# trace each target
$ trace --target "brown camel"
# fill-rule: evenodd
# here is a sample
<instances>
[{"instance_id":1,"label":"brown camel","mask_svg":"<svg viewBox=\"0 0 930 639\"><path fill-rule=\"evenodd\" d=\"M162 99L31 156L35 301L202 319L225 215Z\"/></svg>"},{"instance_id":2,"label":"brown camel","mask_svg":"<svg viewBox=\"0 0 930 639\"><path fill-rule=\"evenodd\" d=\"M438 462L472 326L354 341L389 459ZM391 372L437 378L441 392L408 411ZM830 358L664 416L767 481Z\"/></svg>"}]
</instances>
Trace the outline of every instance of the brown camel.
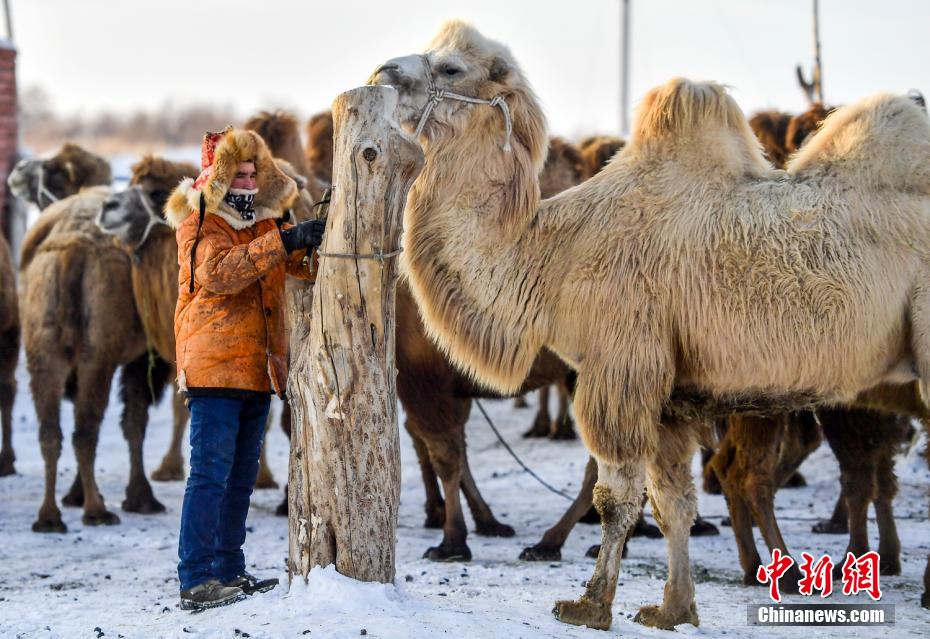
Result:
<instances>
[{"instance_id":1,"label":"brown camel","mask_svg":"<svg viewBox=\"0 0 930 639\"><path fill-rule=\"evenodd\" d=\"M313 178L326 185L331 185L332 181L333 147L333 121L331 111L327 110L311 117L307 123L306 128L307 139L305 153L310 172L307 177Z\"/></svg>"},{"instance_id":2,"label":"brown camel","mask_svg":"<svg viewBox=\"0 0 930 639\"><path fill-rule=\"evenodd\" d=\"M45 496L32 530L39 532L66 532L55 498L57 464L61 449L60 402L65 396L73 401L75 425L73 443L78 463L78 476L64 503L84 506L83 522L88 525L120 523L118 516L107 511L94 479L94 466L99 427L107 403L111 381L117 368L124 365L121 381L124 409L122 426L130 447L130 478L122 508L132 512L159 512L165 509L154 497L142 466L142 443L148 403L148 361L144 331L135 309L124 302L132 296L129 260L93 223L103 203L112 192L107 187L93 187L51 205L41 217L58 220L51 228L33 227L46 235L40 243L33 240L31 228L23 244L35 246L31 259L21 264L21 307L25 349L31 389L40 424L39 435L45 466ZM153 379L156 386L164 380L164 372Z\"/></svg>"},{"instance_id":3,"label":"brown camel","mask_svg":"<svg viewBox=\"0 0 930 639\"><path fill-rule=\"evenodd\" d=\"M578 147L586 167L585 176L587 178L599 173L624 146L626 141L618 137L602 135L585 138L579 143ZM544 199L549 196L541 195Z\"/></svg>"},{"instance_id":4,"label":"brown camel","mask_svg":"<svg viewBox=\"0 0 930 639\"><path fill-rule=\"evenodd\" d=\"M44 209L54 202L74 194L84 187L110 184L112 180L110 165L106 160L72 143L65 143L54 156L46 159L35 158L20 160L11 172L7 180L13 195L26 201L35 203L40 209Z\"/></svg>"},{"instance_id":5,"label":"brown camel","mask_svg":"<svg viewBox=\"0 0 930 639\"><path fill-rule=\"evenodd\" d=\"M404 268L429 333L457 365L491 389L509 393L521 385L541 348L550 348L579 372L574 403L579 432L600 466L594 498L603 522L602 549L582 599L557 602L555 613L562 621L607 629L619 573L620 549L646 487L669 548L669 576L662 605L641 608L637 620L664 628L698 622L687 545L696 502L689 468L696 437L687 420L749 410L771 414L845 401L885 380L930 382L930 302L920 285L930 270L920 239L930 234L930 128L925 112L905 97L878 96L838 110L782 173L771 169L736 102L718 85L676 79L649 92L639 108L631 142L603 172L568 192L540 204L535 178L545 150L545 122L534 96L508 49L457 21L443 27L425 54L396 58L381 65L371 80L398 89L400 118L419 133L427 161L406 202ZM474 182L479 176L462 168L480 158L482 189ZM464 107L455 94L474 100Z\"/></svg>"},{"instance_id":6,"label":"brown camel","mask_svg":"<svg viewBox=\"0 0 930 639\"><path fill-rule=\"evenodd\" d=\"M749 124L753 132L759 140L768 159L777 168L783 168L789 154L786 144L788 125L793 117L789 114L778 111L771 110L758 112L749 118Z\"/></svg>"},{"instance_id":7,"label":"brown camel","mask_svg":"<svg viewBox=\"0 0 930 639\"><path fill-rule=\"evenodd\" d=\"M2 418L2 445L0 445L0 477L15 474L14 462L15 458L12 442L12 430L13 426L12 413L16 392L16 381L15 374L20 345L20 321L17 298L14 266L9 244L4 236L0 232L0 418Z\"/></svg>"}]
</instances>

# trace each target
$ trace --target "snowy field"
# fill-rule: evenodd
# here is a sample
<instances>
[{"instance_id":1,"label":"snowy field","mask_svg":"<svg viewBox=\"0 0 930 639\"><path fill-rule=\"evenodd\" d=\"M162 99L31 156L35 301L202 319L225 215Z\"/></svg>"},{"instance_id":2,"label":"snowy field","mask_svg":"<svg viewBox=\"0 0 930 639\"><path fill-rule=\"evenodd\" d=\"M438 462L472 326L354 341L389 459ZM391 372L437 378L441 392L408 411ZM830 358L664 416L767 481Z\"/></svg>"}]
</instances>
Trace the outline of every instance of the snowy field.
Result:
<instances>
[{"instance_id":1,"label":"snowy field","mask_svg":"<svg viewBox=\"0 0 930 639\"><path fill-rule=\"evenodd\" d=\"M585 549L600 540L599 527L580 524L563 549L563 562L527 564L516 560L522 548L535 543L569 503L545 490L516 466L474 409L468 428L470 463L480 487L500 519L516 527L517 537L506 539L468 538L475 559L469 563L435 564L420 558L425 549L441 540L439 531L422 529L424 493L409 437L402 430L403 474L396 585L358 584L328 569L314 572L308 585L284 586L236 605L194 615L178 610L177 537L183 483L153 484L157 496L167 507L167 513L147 516L119 512L128 472L128 454L118 424L119 403L112 400L102 427L98 458L98 482L110 508L123 518L120 526L95 528L82 526L80 510L63 509L68 534L37 535L30 531L42 494L42 462L37 443L37 424L22 364L15 416L16 476L0 479L0 637L361 637L605 637L674 637L631 621L641 605L660 602L666 569L664 540L633 539L614 605L614 626L608 633L560 624L549 614L555 599L579 597L595 562L584 557ZM903 576L883 579L884 603L896 604L897 624L889 628L753 628L746 625L746 604L767 602L764 589L743 587L731 530L722 527L720 537L692 539L691 550L701 627L679 626L679 635L706 637L927 637L930 633L930 612L919 607L923 572L930 542L930 524L927 520L928 473L924 461L913 456L899 460L900 492L895 506L903 549ZM842 555L845 537L810 535L811 521L828 514L838 493L838 467L825 445L801 467L811 485L804 489L780 491L777 498L779 519L793 553ZM521 440L533 411L513 409L509 401L485 403L509 442L534 470L560 489L575 493L587 458L581 443ZM273 513L282 496L280 490L263 490L253 498L246 552L249 569L262 576L278 575L286 585L287 525ZM146 468L155 468L168 444L171 406L164 401L153 413L146 445ZM70 444L71 406L65 404L63 417L66 440L60 464L59 499L72 480L76 466ZM277 428L269 435L270 458L277 480L286 478L287 441ZM700 512L716 524L727 511L722 497L700 494ZM874 521L870 528L873 549L878 545ZM806 598L788 596L785 601L799 603ZM830 602L839 603L845 598L833 594ZM869 602L864 593L855 601Z\"/></svg>"}]
</instances>

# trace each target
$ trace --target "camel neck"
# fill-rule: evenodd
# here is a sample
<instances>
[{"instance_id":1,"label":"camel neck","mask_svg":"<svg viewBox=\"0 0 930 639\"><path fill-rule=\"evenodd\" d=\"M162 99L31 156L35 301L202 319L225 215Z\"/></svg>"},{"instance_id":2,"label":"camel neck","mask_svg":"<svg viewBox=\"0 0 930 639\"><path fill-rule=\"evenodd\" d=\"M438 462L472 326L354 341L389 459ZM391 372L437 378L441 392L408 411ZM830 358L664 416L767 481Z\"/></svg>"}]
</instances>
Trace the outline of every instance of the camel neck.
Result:
<instances>
[{"instance_id":1,"label":"camel neck","mask_svg":"<svg viewBox=\"0 0 930 639\"><path fill-rule=\"evenodd\" d=\"M494 155L468 155L475 159L451 164L446 156L448 148L428 149L426 166L409 193L405 217L404 258L411 287L429 331L446 353L472 376L487 380L500 392L513 392L523 382L544 339L545 301L538 251L531 251L532 215L538 202L538 185L534 175L517 190L518 178L506 173L507 159L497 165L482 161ZM520 162L509 158L511 166Z\"/></svg>"}]
</instances>

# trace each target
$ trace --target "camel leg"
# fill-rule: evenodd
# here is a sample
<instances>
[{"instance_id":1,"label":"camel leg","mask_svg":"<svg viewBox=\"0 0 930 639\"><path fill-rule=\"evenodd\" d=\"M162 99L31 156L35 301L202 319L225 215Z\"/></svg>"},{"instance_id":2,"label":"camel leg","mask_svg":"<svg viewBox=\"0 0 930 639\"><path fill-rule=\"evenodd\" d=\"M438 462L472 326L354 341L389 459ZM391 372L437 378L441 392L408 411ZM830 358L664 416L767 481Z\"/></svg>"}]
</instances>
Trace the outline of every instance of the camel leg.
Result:
<instances>
[{"instance_id":1,"label":"camel leg","mask_svg":"<svg viewBox=\"0 0 930 639\"><path fill-rule=\"evenodd\" d=\"M593 457L589 457L585 470L584 478L578 494L572 503L556 524L546 531L541 540L533 546L525 548L520 554L519 559L527 561L561 561L561 550L570 533L578 521L586 514L593 504L593 491L598 478L597 469L597 463Z\"/></svg>"},{"instance_id":2,"label":"camel leg","mask_svg":"<svg viewBox=\"0 0 930 639\"><path fill-rule=\"evenodd\" d=\"M890 448L883 450L878 462L876 475L877 493L874 504L879 532L880 574L885 576L900 575L901 571L901 563L900 558L901 546L896 527L893 511L893 501L897 491L897 481L894 472L893 452Z\"/></svg>"},{"instance_id":3,"label":"camel leg","mask_svg":"<svg viewBox=\"0 0 930 639\"><path fill-rule=\"evenodd\" d=\"M549 410L549 384L538 389L538 396L539 406L533 424L530 429L522 435L526 438L532 438L545 437L549 436L552 426L552 422Z\"/></svg>"},{"instance_id":4,"label":"camel leg","mask_svg":"<svg viewBox=\"0 0 930 639\"><path fill-rule=\"evenodd\" d=\"M558 410L556 419L552 423L551 430L549 434L550 439L557 440L572 440L577 438L574 427L573 421L569 413L569 405L570 393L565 381L562 380L555 385L558 401Z\"/></svg>"},{"instance_id":5,"label":"camel leg","mask_svg":"<svg viewBox=\"0 0 930 639\"><path fill-rule=\"evenodd\" d=\"M702 489L707 494L717 495L722 494L722 489L719 479L715 473L712 466L711 461L714 455L714 451L710 448L702 447L701 452L702 476L703 480Z\"/></svg>"},{"instance_id":6,"label":"camel leg","mask_svg":"<svg viewBox=\"0 0 930 639\"><path fill-rule=\"evenodd\" d=\"M38 513L37 519L32 526L33 532L54 532L63 533L67 531L56 502L56 490L57 468L62 446L62 433L60 425L60 406L64 388L63 374L65 362L56 362L49 366L30 366L30 385L39 423L39 441L45 468L45 488L44 497Z\"/></svg>"},{"instance_id":7,"label":"camel leg","mask_svg":"<svg viewBox=\"0 0 930 639\"><path fill-rule=\"evenodd\" d=\"M441 479L445 498L445 517L443 529L443 539L439 546L429 548L424 554L424 558L436 561L471 561L471 552L466 543L467 531L460 496L460 490L464 453L464 434L458 437L448 436L428 442L431 463Z\"/></svg>"},{"instance_id":8,"label":"camel leg","mask_svg":"<svg viewBox=\"0 0 930 639\"><path fill-rule=\"evenodd\" d=\"M10 344L10 335L3 335L4 345L0 347L0 360L2 360L2 371L0 371L0 421L2 421L2 443L0 443L0 477L15 474L15 455L12 443L13 415L12 415L16 392L15 370L19 344L18 331L16 331L15 339Z\"/></svg>"},{"instance_id":9,"label":"camel leg","mask_svg":"<svg viewBox=\"0 0 930 639\"><path fill-rule=\"evenodd\" d=\"M75 475L74 479L68 491L64 496L61 501L63 505L68 507L79 508L83 507L84 501L83 483L79 469Z\"/></svg>"},{"instance_id":10,"label":"camel leg","mask_svg":"<svg viewBox=\"0 0 930 639\"><path fill-rule=\"evenodd\" d=\"M730 521L737 546L739 561L744 574L743 585L758 585L755 577L757 569L761 562L754 538L752 516L747 497L742 484L742 478L746 473L741 454L733 440L740 435L739 429L742 425L735 424L728 428L716 452L705 467L705 479L708 472L719 479L721 491L725 494L730 517Z\"/></svg>"},{"instance_id":11,"label":"camel leg","mask_svg":"<svg viewBox=\"0 0 930 639\"><path fill-rule=\"evenodd\" d=\"M425 508L426 516L424 527L430 529L442 528L445 516L445 504L441 493L437 476L429 458L429 454L425 441L411 433L411 437L420 467L426 497Z\"/></svg>"},{"instance_id":12,"label":"camel leg","mask_svg":"<svg viewBox=\"0 0 930 639\"><path fill-rule=\"evenodd\" d=\"M156 481L180 481L184 479L184 461L182 453L182 445L187 423L189 419L189 415L184 396L180 391L176 391L172 396L173 419L173 427L171 440L168 448L158 468L152 473L151 478Z\"/></svg>"},{"instance_id":13,"label":"camel leg","mask_svg":"<svg viewBox=\"0 0 930 639\"><path fill-rule=\"evenodd\" d=\"M276 489L279 487L268 464L266 452L267 446L267 434L274 422L273 411L270 410L266 419L265 432L265 436L260 450L259 469L255 485L255 489Z\"/></svg>"},{"instance_id":14,"label":"camel leg","mask_svg":"<svg viewBox=\"0 0 930 639\"><path fill-rule=\"evenodd\" d=\"M848 534L848 512L846 502L846 498L841 487L841 490L831 516L827 519L822 519L812 526L812 532L818 534Z\"/></svg>"},{"instance_id":15,"label":"camel leg","mask_svg":"<svg viewBox=\"0 0 930 639\"><path fill-rule=\"evenodd\" d=\"M586 625L591 628L607 630L610 626L612 619L611 609L618 581L622 550L628 532L639 516L644 488L644 463L638 460L631 460L621 464L610 464L598 463L598 479L594 489L593 500L602 520L602 541L593 576L587 582L585 593L576 601L564 600L556 602L553 613L560 621L575 625Z\"/></svg>"},{"instance_id":16,"label":"camel leg","mask_svg":"<svg viewBox=\"0 0 930 639\"><path fill-rule=\"evenodd\" d=\"M291 413L290 406L288 401L283 402L280 422L281 427L290 444L292 430ZM283 500L277 507L275 512L276 516L288 517L288 482L285 482Z\"/></svg>"},{"instance_id":17,"label":"camel leg","mask_svg":"<svg viewBox=\"0 0 930 639\"><path fill-rule=\"evenodd\" d=\"M507 538L515 535L515 530L510 526L502 523L497 520L489 506L481 494L473 477L469 467L466 448L463 457L461 487L476 525L475 534L488 537L502 537Z\"/></svg>"},{"instance_id":18,"label":"camel leg","mask_svg":"<svg viewBox=\"0 0 930 639\"><path fill-rule=\"evenodd\" d=\"M696 444L689 429L683 423L666 427L655 459L646 464L647 492L652 503L654 516L666 540L669 571L662 604L658 606L650 605L642 607L634 620L644 625L672 630L677 624L688 623L698 627L699 623L694 596L694 586L689 561L689 542L690 528L697 515L697 498L690 470L691 460L696 450Z\"/></svg>"},{"instance_id":19,"label":"camel leg","mask_svg":"<svg viewBox=\"0 0 930 639\"><path fill-rule=\"evenodd\" d=\"M74 400L74 417L75 427L72 440L84 489L84 513L82 520L85 525L114 525L121 522L118 516L106 510L103 498L96 484L94 467L100 426L107 401L114 372L112 368L89 365L78 370L77 394Z\"/></svg>"},{"instance_id":20,"label":"camel leg","mask_svg":"<svg viewBox=\"0 0 930 639\"><path fill-rule=\"evenodd\" d=\"M130 449L130 476L126 491L126 497L121 506L124 511L147 514L165 512L165 507L155 497L144 470L143 445L149 417L148 412L152 399L148 383L149 365L149 358L146 354L123 367L121 378L121 392L123 404L123 412L121 422L123 433Z\"/></svg>"},{"instance_id":21,"label":"camel leg","mask_svg":"<svg viewBox=\"0 0 930 639\"><path fill-rule=\"evenodd\" d=\"M519 409L528 408L529 405L524 394L513 398L513 407Z\"/></svg>"}]
</instances>

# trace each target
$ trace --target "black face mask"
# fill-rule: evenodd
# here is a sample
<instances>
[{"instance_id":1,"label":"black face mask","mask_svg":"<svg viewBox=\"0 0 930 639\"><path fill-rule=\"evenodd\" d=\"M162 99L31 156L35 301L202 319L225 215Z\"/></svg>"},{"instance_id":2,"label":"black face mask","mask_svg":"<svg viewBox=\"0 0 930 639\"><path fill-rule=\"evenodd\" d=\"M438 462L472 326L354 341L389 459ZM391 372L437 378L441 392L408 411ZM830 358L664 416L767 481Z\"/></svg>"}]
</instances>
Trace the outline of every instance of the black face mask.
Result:
<instances>
[{"instance_id":1,"label":"black face mask","mask_svg":"<svg viewBox=\"0 0 930 639\"><path fill-rule=\"evenodd\" d=\"M255 211L253 207L253 202L254 198L257 193L257 189L229 189L223 200L229 205L236 210L244 221L251 221L255 219Z\"/></svg>"}]
</instances>

